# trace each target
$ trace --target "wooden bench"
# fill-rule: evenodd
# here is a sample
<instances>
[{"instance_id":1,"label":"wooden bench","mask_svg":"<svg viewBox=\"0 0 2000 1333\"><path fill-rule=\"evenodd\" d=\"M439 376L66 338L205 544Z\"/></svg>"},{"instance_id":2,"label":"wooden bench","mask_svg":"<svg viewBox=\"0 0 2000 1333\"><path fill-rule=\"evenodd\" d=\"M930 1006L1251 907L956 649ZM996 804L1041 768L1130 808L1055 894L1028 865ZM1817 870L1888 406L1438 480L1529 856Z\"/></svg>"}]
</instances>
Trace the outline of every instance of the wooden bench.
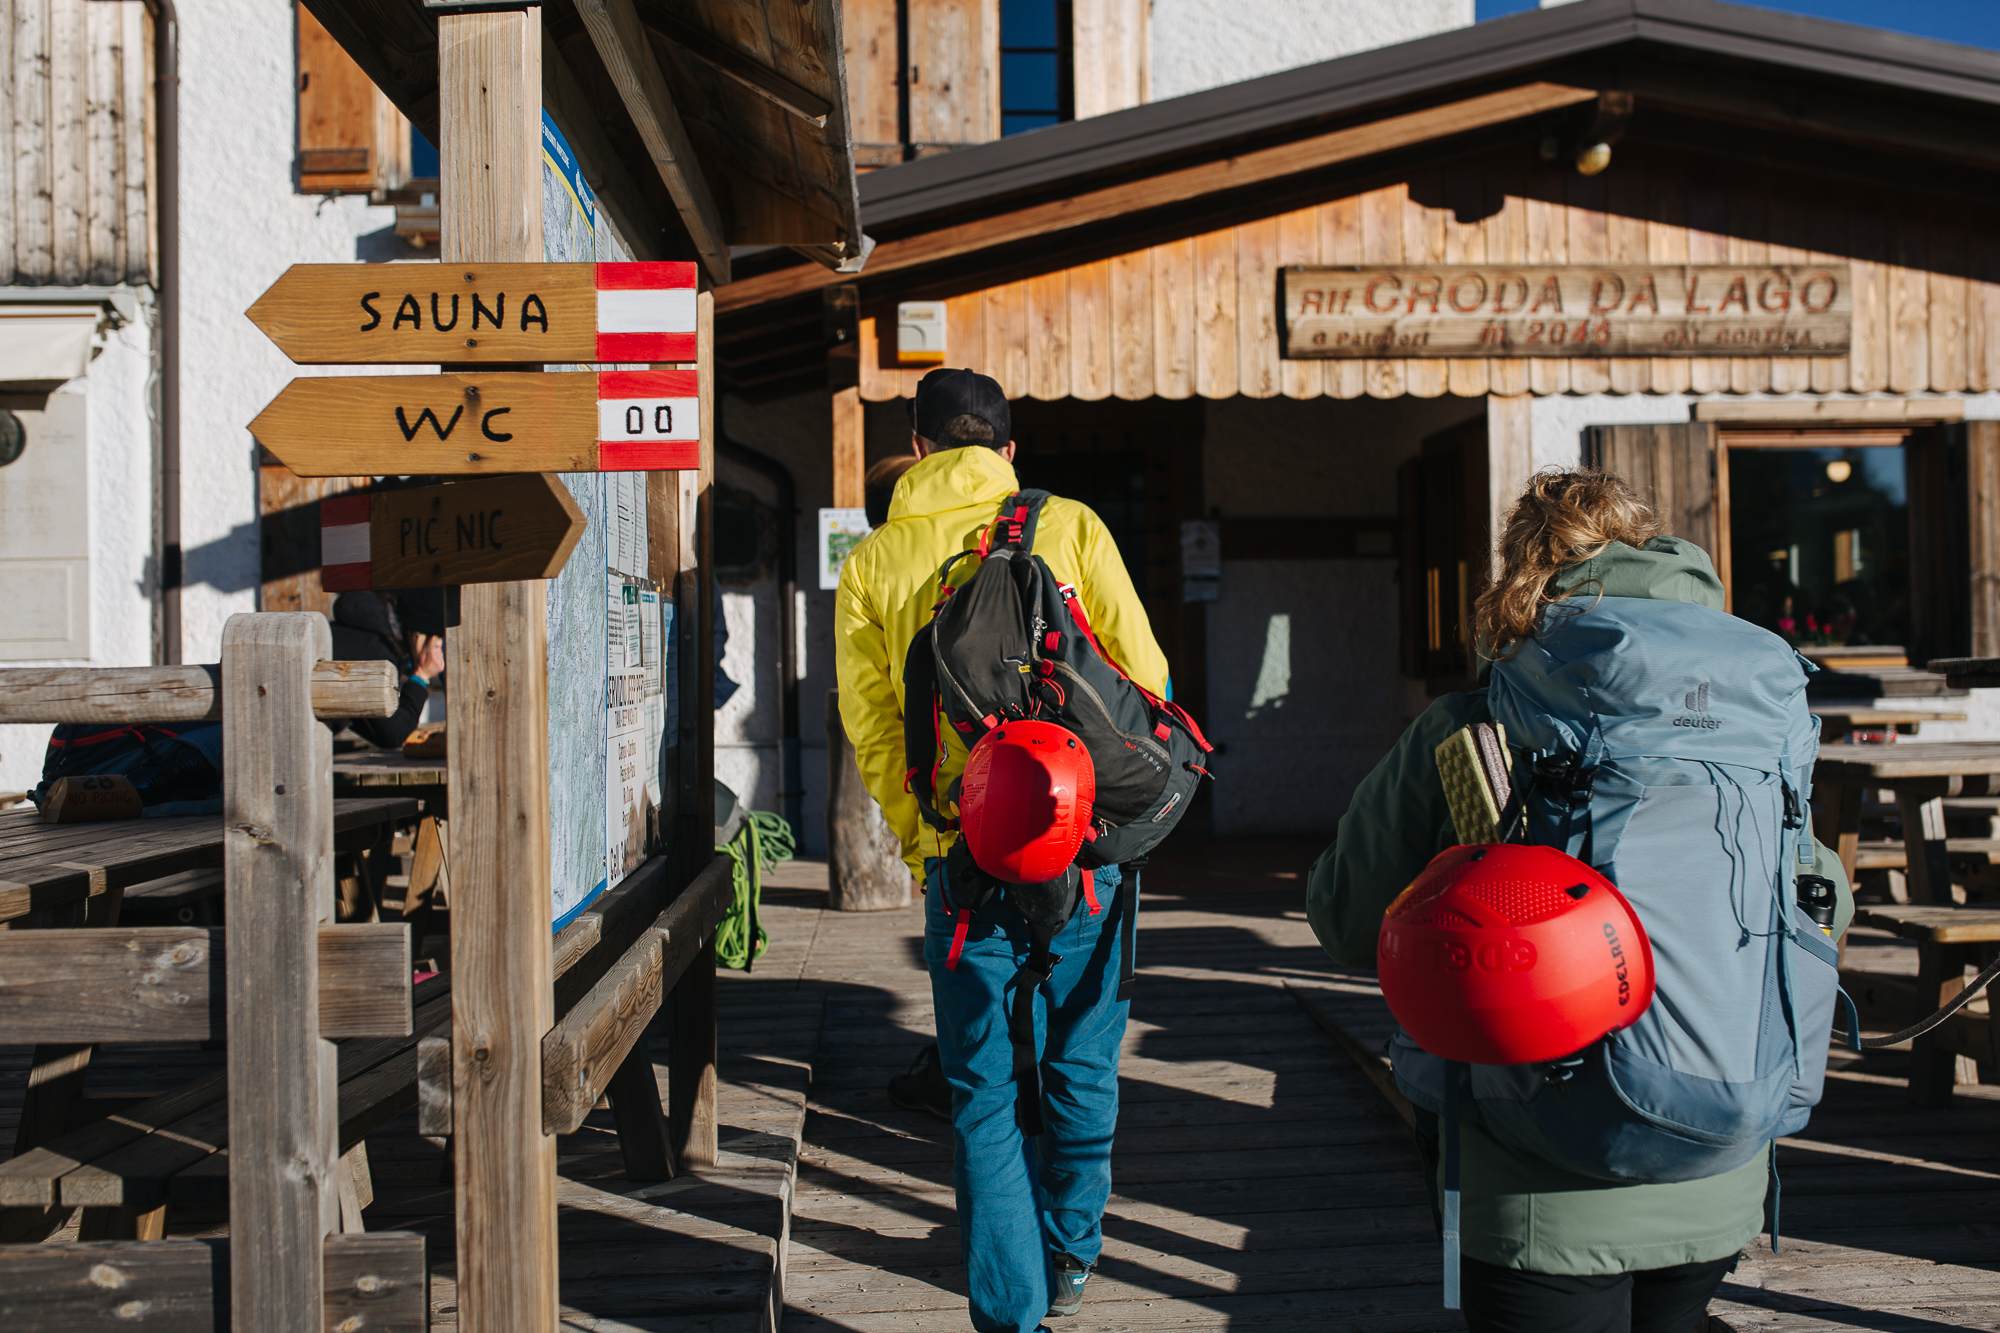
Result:
<instances>
[{"instance_id":1,"label":"wooden bench","mask_svg":"<svg viewBox=\"0 0 2000 1333\"><path fill-rule=\"evenodd\" d=\"M209 926L219 924L224 887L224 874L218 867L187 871L125 888L120 921L127 925L147 925L160 924Z\"/></svg>"},{"instance_id":2,"label":"wooden bench","mask_svg":"<svg viewBox=\"0 0 2000 1333\"><path fill-rule=\"evenodd\" d=\"M84 1208L83 1239L157 1239L163 1235L168 1204L212 1208L226 1202L229 1163L226 1078L219 1072L127 1108L0 1163L0 1209L34 1209L53 1214L55 1223L70 1209ZM450 1026L449 989L442 978L418 988L409 1036L347 1039L338 1048L339 1147L342 1153L341 1216L343 1231L360 1231L359 1211L367 1197L365 1158L356 1151L367 1134L415 1103L417 1042Z\"/></svg>"},{"instance_id":3,"label":"wooden bench","mask_svg":"<svg viewBox=\"0 0 2000 1333\"><path fill-rule=\"evenodd\" d=\"M1921 1019L1957 995L1966 985L1968 967L1982 966L2000 946L2000 909L1904 904L1858 907L1855 924L1881 929L1917 944L1918 976L1915 991L1915 1009L1907 1021ZM1910 1083L1911 1099L1924 1106L1948 1105L1957 1081L1958 1061L1961 1056L1984 1063L1989 1072L2000 1068L2000 1026L1990 1017L1962 1013L1912 1044Z\"/></svg>"},{"instance_id":4,"label":"wooden bench","mask_svg":"<svg viewBox=\"0 0 2000 1333\"><path fill-rule=\"evenodd\" d=\"M218 1269L216 1247L176 1248L161 1274L180 1322L212 1326L224 1310L235 1330L375 1326L370 1318L339 1316L338 1272L355 1273L339 1224L359 1219L359 1187L341 1157L381 1109L414 1094L416 1048L407 926L335 925L332 863L345 818L376 802L335 802L326 718L390 715L396 704L395 670L387 664L332 662L326 619L303 613L235 615L225 626L221 667L0 669L0 722L166 723L224 718L223 811L219 818L150 821L121 852L99 828L12 828L0 872L0 915L54 927L57 909L88 917L94 901L120 904L125 887L222 863L228 935L195 927L104 927L0 931L0 1039L60 1046L225 1039L223 1071L74 1131L39 1135L4 1167L22 1210L95 1209L112 1241L64 1247L0 1246L1 1306L12 1326L53 1327L97 1327L106 1289L119 1288L118 1319L152 1312L155 1293L136 1290L159 1250L164 1206L173 1181L208 1174L226 1186L233 1261ZM417 1291L425 1285L422 1237L412 1235L369 1246L361 1278L375 1291ZM449 1006L426 993L425 1023L448 1025ZM243 1165L233 1172L215 1159L227 1148Z\"/></svg>"}]
</instances>

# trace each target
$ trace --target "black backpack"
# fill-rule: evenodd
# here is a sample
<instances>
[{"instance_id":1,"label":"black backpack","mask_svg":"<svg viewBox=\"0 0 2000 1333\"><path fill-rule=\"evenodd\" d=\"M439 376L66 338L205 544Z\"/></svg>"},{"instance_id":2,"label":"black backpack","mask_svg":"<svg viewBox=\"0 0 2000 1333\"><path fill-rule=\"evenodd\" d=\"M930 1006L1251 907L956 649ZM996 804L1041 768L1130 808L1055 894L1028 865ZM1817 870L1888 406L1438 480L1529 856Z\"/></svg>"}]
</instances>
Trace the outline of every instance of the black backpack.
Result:
<instances>
[{"instance_id":1,"label":"black backpack","mask_svg":"<svg viewBox=\"0 0 2000 1333\"><path fill-rule=\"evenodd\" d=\"M976 551L959 552L940 568L940 596L931 622L914 637L905 659L905 748L908 785L926 822L942 832L957 828L938 808L937 778L948 726L969 749L983 734L1012 721L1034 718L1066 727L1082 741L1092 757L1096 782L1093 828L1074 864L1057 880L1038 885L1000 885L976 869L962 839L950 855L951 906L960 922L950 961L954 965L972 914L1002 891L1030 925L1031 954L1017 984L1011 1027L1020 1092L1016 1117L1030 1134L1039 1130L1039 1093L1033 1042L1033 996L1059 960L1048 947L1084 897L1097 910L1090 872L1113 863L1137 866L1166 836L1190 807L1212 749L1187 711L1141 688L1104 654L1075 589L1060 582L1032 547L1046 492L1025 490L1005 500ZM1121 999L1131 981L1134 912L1128 910ZM976 554L981 563L961 588L952 585L952 570ZM1139 891L1135 867L1130 891Z\"/></svg>"}]
</instances>

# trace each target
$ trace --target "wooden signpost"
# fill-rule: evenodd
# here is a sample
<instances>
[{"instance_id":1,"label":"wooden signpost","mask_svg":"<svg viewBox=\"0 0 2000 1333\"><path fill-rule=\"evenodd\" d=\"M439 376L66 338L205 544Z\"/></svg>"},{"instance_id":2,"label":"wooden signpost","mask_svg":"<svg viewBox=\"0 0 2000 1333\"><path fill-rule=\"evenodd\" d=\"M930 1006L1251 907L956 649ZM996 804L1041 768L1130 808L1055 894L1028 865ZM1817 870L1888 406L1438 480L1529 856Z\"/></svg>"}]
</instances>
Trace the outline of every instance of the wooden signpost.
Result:
<instances>
[{"instance_id":1,"label":"wooden signpost","mask_svg":"<svg viewBox=\"0 0 2000 1333\"><path fill-rule=\"evenodd\" d=\"M510 372L295 378L250 425L253 435L296 475L323 476L673 470L698 468L700 462L699 375L693 370L538 373Z\"/></svg>"},{"instance_id":2,"label":"wooden signpost","mask_svg":"<svg viewBox=\"0 0 2000 1333\"><path fill-rule=\"evenodd\" d=\"M566 488L547 475L531 473L394 490L349 493L321 500L322 584L331 593L358 589L448 586L555 577L585 530L585 519Z\"/></svg>"},{"instance_id":3,"label":"wooden signpost","mask_svg":"<svg viewBox=\"0 0 2000 1333\"><path fill-rule=\"evenodd\" d=\"M690 262L622 262L614 263L521 263L297 264L288 269L245 313L296 364L557 363L636 363L691 362L696 359L696 265Z\"/></svg>"},{"instance_id":4,"label":"wooden signpost","mask_svg":"<svg viewBox=\"0 0 2000 1333\"><path fill-rule=\"evenodd\" d=\"M1289 267L1282 270L1280 300L1284 316L1283 355L1288 358L1706 356L1843 353L1849 348L1852 320L1850 269L1845 264L1536 266L1470 265Z\"/></svg>"}]
</instances>

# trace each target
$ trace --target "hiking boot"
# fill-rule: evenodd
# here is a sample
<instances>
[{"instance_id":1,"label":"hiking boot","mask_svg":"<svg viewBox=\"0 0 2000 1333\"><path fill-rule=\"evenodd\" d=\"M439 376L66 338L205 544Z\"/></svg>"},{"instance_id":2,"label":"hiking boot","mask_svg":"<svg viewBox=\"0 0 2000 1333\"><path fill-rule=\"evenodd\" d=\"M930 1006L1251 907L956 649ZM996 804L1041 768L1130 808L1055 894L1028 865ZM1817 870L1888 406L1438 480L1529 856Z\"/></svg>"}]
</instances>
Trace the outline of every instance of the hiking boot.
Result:
<instances>
[{"instance_id":1,"label":"hiking boot","mask_svg":"<svg viewBox=\"0 0 2000 1333\"><path fill-rule=\"evenodd\" d=\"M1077 1315L1081 1311L1085 1288L1091 1272L1090 1266L1064 1252L1052 1256L1051 1262L1055 1277L1056 1296L1048 1312L1049 1317L1064 1317Z\"/></svg>"},{"instance_id":2,"label":"hiking boot","mask_svg":"<svg viewBox=\"0 0 2000 1333\"><path fill-rule=\"evenodd\" d=\"M951 1089L940 1065L937 1045L933 1043L920 1050L907 1071L892 1077L887 1086L888 1094L892 1102L903 1109L930 1114L948 1122L952 1113Z\"/></svg>"}]
</instances>

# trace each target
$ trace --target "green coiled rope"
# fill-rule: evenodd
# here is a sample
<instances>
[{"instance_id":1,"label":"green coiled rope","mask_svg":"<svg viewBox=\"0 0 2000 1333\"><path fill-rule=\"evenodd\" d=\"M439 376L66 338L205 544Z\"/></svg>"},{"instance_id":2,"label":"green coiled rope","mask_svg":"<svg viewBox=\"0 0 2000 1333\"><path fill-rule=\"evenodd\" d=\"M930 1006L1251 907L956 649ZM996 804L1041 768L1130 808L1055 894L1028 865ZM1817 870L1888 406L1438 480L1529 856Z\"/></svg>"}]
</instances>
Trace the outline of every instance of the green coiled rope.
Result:
<instances>
[{"instance_id":1,"label":"green coiled rope","mask_svg":"<svg viewBox=\"0 0 2000 1333\"><path fill-rule=\"evenodd\" d=\"M731 856L734 899L730 910L715 930L717 961L721 966L748 971L767 948L768 936L758 919L763 874L796 855L796 835L786 820L772 812L747 811L741 828L732 840L716 849Z\"/></svg>"}]
</instances>

